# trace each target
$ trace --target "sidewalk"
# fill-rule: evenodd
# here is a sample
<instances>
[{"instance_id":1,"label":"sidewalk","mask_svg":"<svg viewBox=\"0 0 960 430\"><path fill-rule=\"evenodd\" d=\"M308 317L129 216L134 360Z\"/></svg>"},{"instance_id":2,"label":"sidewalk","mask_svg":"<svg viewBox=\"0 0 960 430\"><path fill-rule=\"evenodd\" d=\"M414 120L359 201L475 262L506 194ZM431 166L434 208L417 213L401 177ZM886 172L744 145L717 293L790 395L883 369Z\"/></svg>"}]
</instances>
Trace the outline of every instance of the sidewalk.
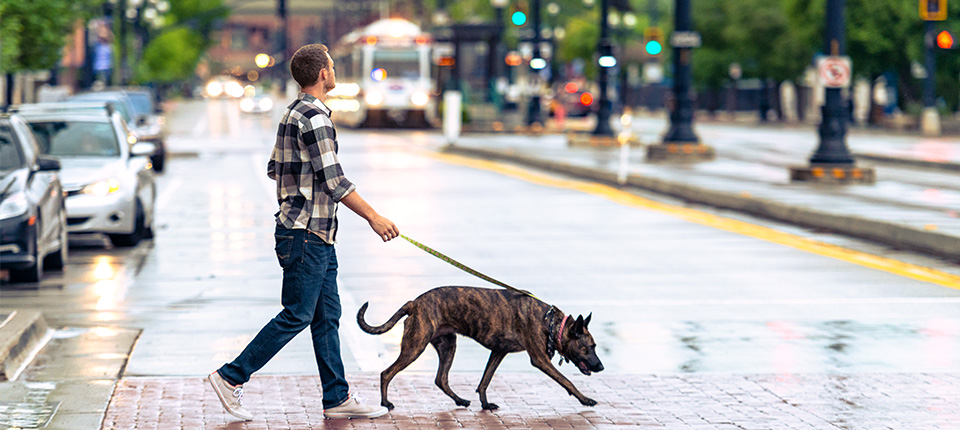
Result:
<instances>
[{"instance_id":1,"label":"sidewalk","mask_svg":"<svg viewBox=\"0 0 960 430\"><path fill-rule=\"evenodd\" d=\"M694 164L648 163L645 159L645 148L632 148L629 156L627 185L713 206L730 209L797 225L821 229L960 261L960 140L948 138L929 138L905 136L880 136L870 133L851 133L848 139L851 150L862 164L876 164L877 184L836 186L789 182L788 168L792 165L805 165L818 142L814 130L780 130L776 128L707 125L696 127L701 140L717 150L717 160ZM562 135L526 136L467 134L444 150L451 153L513 162L617 185L616 175L620 164L620 148L572 148ZM644 146L657 142L663 130L662 119L642 118L634 122L634 128Z\"/></svg>"},{"instance_id":2,"label":"sidewalk","mask_svg":"<svg viewBox=\"0 0 960 430\"><path fill-rule=\"evenodd\" d=\"M624 429L637 428L694 429L889 429L908 430L955 429L960 419L960 374L852 374L848 375L802 374L733 375L729 374L625 375L599 374L587 377L577 375L570 378L583 393L599 402L595 407L582 406L545 375L534 373L497 373L488 390L489 399L501 407L495 411L482 411L473 392L481 374L452 373L449 380L454 391L473 401L468 408L458 407L433 384L434 374L403 372L391 383L390 396L396 407L388 416L373 420L323 420L319 381L316 376L254 377L244 388L244 405L255 414L255 420L243 423L226 414L212 390L202 378L126 378L120 381L104 421L103 430L138 429L471 429ZM379 375L374 373L348 375L352 388L371 403L379 403Z\"/></svg>"}]
</instances>

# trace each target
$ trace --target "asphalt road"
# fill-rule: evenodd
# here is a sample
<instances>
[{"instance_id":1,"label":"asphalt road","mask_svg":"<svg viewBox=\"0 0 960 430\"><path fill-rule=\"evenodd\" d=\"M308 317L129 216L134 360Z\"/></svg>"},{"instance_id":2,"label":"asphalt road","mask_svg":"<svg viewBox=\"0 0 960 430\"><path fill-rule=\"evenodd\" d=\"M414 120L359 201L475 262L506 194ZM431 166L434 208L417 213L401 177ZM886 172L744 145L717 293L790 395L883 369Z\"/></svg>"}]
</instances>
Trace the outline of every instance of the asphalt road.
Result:
<instances>
[{"instance_id":1,"label":"asphalt road","mask_svg":"<svg viewBox=\"0 0 960 430\"><path fill-rule=\"evenodd\" d=\"M497 279L528 290L569 314L593 314L591 328L607 373L660 374L699 372L744 373L937 372L960 369L960 291L902 276L906 268L877 269L854 264L719 227L724 221L691 222L685 214L711 211L497 163L484 162L437 153L443 142L437 131L339 130L340 158L347 176L378 212L394 221L403 233ZM123 345L78 342L78 352L58 375L41 368L26 372L26 379L47 380L79 379L70 369L109 369L84 377L99 381L122 376L201 376L232 359L279 309L280 271L273 248L274 185L264 174L280 111L268 116L242 115L231 101L190 101L169 114L171 159L159 181L157 237L131 250L113 249L98 237L74 241L65 274L48 276L40 286L3 287L2 309L39 308L64 339L80 339L109 330ZM383 370L397 355L401 328L380 336L362 334L353 319L360 304L370 301L367 321L382 322L405 302L434 287L448 285L490 286L398 239L384 244L361 218L341 206L339 235L340 291L343 304L342 335L347 372ZM317 372L308 335L301 334L259 373L265 375L303 375ZM482 372L488 353L469 339L460 339L453 372ZM817 239L816 233L740 217L747 225L781 232L799 240ZM506 358L499 372L535 372L524 353ZM435 371L436 355L428 349L410 370ZM923 256L910 256L911 263L924 265Z\"/></svg>"}]
</instances>

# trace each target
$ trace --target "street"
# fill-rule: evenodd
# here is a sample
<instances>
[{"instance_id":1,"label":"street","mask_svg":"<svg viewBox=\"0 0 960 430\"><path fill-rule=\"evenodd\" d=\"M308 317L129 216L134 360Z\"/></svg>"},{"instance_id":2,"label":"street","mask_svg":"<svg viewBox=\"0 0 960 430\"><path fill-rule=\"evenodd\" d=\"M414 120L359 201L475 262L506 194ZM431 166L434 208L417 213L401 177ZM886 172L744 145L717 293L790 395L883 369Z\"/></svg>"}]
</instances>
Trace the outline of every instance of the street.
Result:
<instances>
[{"instance_id":1,"label":"street","mask_svg":"<svg viewBox=\"0 0 960 430\"><path fill-rule=\"evenodd\" d=\"M720 211L640 191L595 185L578 179L438 151L445 143L438 130L339 129L340 160L359 193L381 214L396 223L402 233L496 279L527 290L572 316L593 314L591 328L605 371L591 379L642 375L735 378L737 374L802 379L852 374L899 381L911 392L935 392L938 375L955 382L960 362L960 292L960 266L906 250L870 267L792 245L838 241L829 234L740 215L734 221ZM280 308L280 271L274 251L275 184L265 174L282 104L269 115L242 114L233 100L181 101L168 116L170 161L158 181L156 238L131 249L114 249L99 237L71 240L71 255L63 275L50 273L37 288L3 284L1 309L41 309L54 334L52 340L18 381L0 383L11 389L29 383L51 383L48 400L61 403L50 428L96 428L100 414L108 417L114 380L136 384L137 378L199 379L234 357ZM384 244L361 218L341 205L338 245L342 346L348 375L377 375L398 356L401 327L377 337L361 332L354 319L360 304L370 302L366 320L379 325L407 301L432 288L445 285L491 286L399 239ZM301 334L253 378L317 375L309 334ZM519 384L535 384L564 407L584 410L519 353L506 357L496 377ZM461 339L452 371L459 393L470 400L489 353L470 339ZM437 355L428 351L395 380L433 396ZM960 421L960 405L949 402L922 422L906 420L901 428L950 428ZM844 406L842 396L825 396L823 402L857 416L878 413L868 406ZM937 195L944 207L957 207L955 184ZM852 255L868 255L871 246L841 239ZM785 130L766 134L796 140L810 130ZM452 402L440 401L417 407L441 411L456 410ZM943 276L940 284L915 276L926 267ZM361 394L377 402L376 384L363 383ZM511 407L493 385L490 394L508 414ZM857 422L828 421L840 428L871 428ZM787 161L744 151L736 157L769 157L776 166ZM400 395L395 417L413 400ZM208 390L199 392L206 404L218 405ZM942 396L956 400L956 389L944 387ZM570 378L581 388L589 378L577 375ZM559 370L573 376L573 365ZM596 395L601 404L616 401ZM932 173L923 181L941 181Z\"/></svg>"}]
</instances>

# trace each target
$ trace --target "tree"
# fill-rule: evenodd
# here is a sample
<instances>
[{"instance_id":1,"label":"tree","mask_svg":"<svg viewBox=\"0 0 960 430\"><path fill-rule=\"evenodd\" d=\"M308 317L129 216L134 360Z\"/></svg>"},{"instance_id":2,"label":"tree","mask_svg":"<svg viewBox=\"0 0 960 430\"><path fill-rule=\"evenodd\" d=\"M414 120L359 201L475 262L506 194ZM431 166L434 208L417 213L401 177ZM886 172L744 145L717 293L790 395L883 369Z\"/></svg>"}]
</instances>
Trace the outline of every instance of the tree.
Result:
<instances>
[{"instance_id":1,"label":"tree","mask_svg":"<svg viewBox=\"0 0 960 430\"><path fill-rule=\"evenodd\" d=\"M135 68L137 81L167 84L190 79L207 49L213 45L212 32L219 21L225 19L231 11L224 5L223 0L179 0L171 3L171 9L166 17L168 25L160 30L160 34L153 38L144 49L143 58Z\"/></svg>"},{"instance_id":2,"label":"tree","mask_svg":"<svg viewBox=\"0 0 960 430\"><path fill-rule=\"evenodd\" d=\"M0 13L3 25L0 31L2 55L0 55L0 69L7 74L22 71L49 69L55 67L62 54L61 50L67 41L65 35L71 32L75 23L89 14L95 4L94 0L0 0Z\"/></svg>"}]
</instances>

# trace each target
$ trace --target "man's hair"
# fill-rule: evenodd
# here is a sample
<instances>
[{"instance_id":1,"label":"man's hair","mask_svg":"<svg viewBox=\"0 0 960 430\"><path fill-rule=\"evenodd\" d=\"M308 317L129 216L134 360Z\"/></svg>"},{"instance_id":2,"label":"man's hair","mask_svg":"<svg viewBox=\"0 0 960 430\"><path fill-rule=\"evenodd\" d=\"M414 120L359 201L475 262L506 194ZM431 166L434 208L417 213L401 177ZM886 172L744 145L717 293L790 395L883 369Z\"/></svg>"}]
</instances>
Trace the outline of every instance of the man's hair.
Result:
<instances>
[{"instance_id":1,"label":"man's hair","mask_svg":"<svg viewBox=\"0 0 960 430\"><path fill-rule=\"evenodd\" d=\"M329 64L327 52L328 52L328 47L322 44L308 44L298 49L291 58L290 65L291 74L295 81L303 88L309 87L315 85L319 80L319 74L321 70L327 68Z\"/></svg>"}]
</instances>

